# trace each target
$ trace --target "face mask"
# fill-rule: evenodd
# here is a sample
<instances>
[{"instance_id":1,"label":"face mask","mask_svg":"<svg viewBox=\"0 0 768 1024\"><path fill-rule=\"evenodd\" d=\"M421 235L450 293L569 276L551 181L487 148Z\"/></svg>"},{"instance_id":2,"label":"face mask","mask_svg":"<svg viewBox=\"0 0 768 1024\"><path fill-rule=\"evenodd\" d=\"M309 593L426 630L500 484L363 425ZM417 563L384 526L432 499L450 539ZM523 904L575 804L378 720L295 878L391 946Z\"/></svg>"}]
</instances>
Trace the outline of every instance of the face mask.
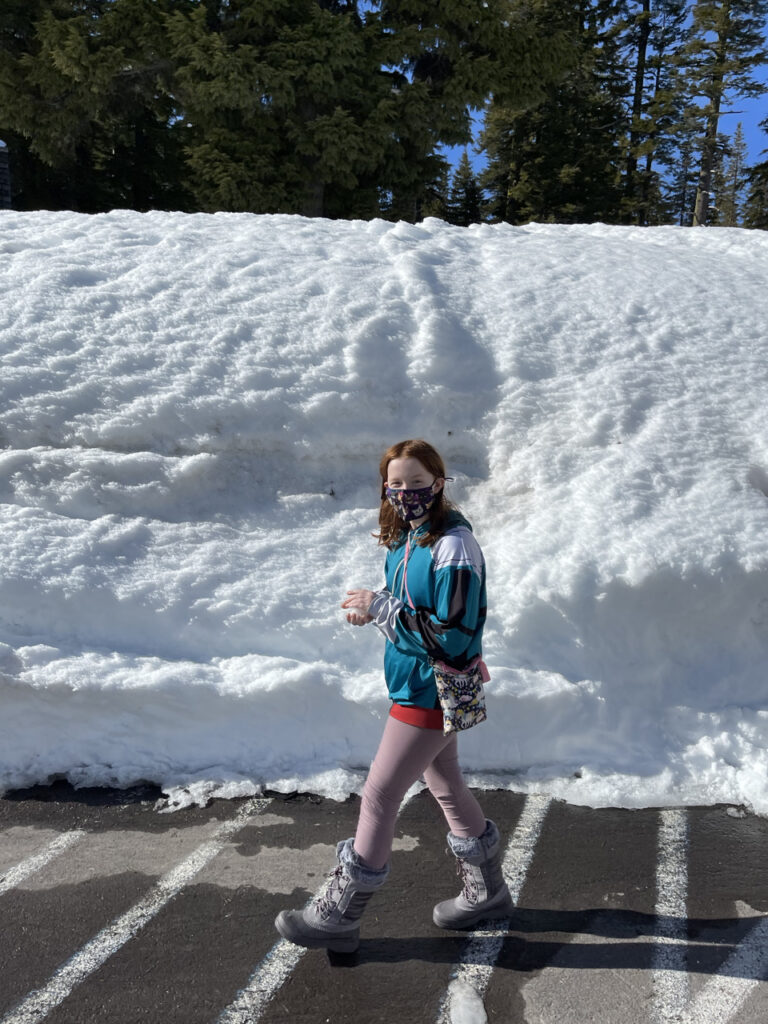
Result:
<instances>
[{"instance_id":1,"label":"face mask","mask_svg":"<svg viewBox=\"0 0 768 1024\"><path fill-rule=\"evenodd\" d=\"M434 504L440 492L432 493L432 485L417 489L398 489L386 488L386 497L401 519L409 522L425 515Z\"/></svg>"}]
</instances>

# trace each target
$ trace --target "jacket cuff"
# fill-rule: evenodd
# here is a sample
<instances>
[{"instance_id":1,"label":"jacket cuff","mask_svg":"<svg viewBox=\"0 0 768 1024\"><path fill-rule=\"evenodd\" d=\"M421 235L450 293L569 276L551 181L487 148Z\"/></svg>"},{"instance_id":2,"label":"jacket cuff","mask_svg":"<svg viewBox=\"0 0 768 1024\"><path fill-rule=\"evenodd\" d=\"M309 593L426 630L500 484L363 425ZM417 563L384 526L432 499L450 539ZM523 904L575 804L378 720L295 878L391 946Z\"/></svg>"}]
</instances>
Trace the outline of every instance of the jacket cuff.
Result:
<instances>
[{"instance_id":1,"label":"jacket cuff","mask_svg":"<svg viewBox=\"0 0 768 1024\"><path fill-rule=\"evenodd\" d=\"M368 609L368 614L372 616L375 624L389 641L394 642L396 638L396 621L400 611L405 604L385 589L377 592Z\"/></svg>"}]
</instances>

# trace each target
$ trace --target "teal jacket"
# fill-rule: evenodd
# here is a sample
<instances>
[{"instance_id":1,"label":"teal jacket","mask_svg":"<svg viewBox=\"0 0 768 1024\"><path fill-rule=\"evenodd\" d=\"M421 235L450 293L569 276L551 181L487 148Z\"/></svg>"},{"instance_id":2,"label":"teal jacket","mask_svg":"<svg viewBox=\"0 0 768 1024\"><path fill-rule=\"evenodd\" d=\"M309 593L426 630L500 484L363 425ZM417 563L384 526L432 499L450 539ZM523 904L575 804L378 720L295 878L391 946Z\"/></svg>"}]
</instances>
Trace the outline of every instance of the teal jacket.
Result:
<instances>
[{"instance_id":1,"label":"teal jacket","mask_svg":"<svg viewBox=\"0 0 768 1024\"><path fill-rule=\"evenodd\" d=\"M385 566L386 588L378 592L369 609L375 623L386 637L385 673L390 699L401 705L431 708L437 707L437 692L430 658L461 670L481 652L482 635L486 617L486 574L484 558L467 520L457 512L449 517L449 529L430 547L421 547L413 541L429 530L426 523L402 536L395 547L388 551Z\"/></svg>"}]
</instances>

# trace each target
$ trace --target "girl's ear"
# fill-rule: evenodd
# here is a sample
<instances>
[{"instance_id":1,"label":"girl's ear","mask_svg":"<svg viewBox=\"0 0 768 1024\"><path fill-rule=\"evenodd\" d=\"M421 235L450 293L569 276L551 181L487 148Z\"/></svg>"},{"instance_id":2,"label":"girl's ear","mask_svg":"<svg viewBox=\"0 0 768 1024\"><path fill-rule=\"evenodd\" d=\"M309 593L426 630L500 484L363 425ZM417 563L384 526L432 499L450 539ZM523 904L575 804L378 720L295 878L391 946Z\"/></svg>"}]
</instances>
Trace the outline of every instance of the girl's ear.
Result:
<instances>
[{"instance_id":1,"label":"girl's ear","mask_svg":"<svg viewBox=\"0 0 768 1024\"><path fill-rule=\"evenodd\" d=\"M432 493L435 494L439 493L440 490L444 489L445 481L445 477L438 477L433 482L432 489Z\"/></svg>"}]
</instances>

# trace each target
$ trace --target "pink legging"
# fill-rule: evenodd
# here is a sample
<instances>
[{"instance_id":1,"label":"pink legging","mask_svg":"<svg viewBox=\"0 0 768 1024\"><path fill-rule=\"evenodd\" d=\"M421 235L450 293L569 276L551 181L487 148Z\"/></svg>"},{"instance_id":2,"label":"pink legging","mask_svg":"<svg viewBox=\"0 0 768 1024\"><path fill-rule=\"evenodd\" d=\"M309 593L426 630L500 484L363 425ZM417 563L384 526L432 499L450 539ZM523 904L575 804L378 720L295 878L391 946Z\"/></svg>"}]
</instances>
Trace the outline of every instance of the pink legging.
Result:
<instances>
[{"instance_id":1,"label":"pink legging","mask_svg":"<svg viewBox=\"0 0 768 1024\"><path fill-rule=\"evenodd\" d=\"M480 805L466 786L458 762L456 733L444 736L441 730L422 728L388 717L382 738L363 790L360 813L354 844L355 851L369 869L379 869L386 864L390 856L398 810L406 792L422 775L430 791L440 805L452 833L463 838L479 837L486 829L486 820Z\"/></svg>"}]
</instances>

